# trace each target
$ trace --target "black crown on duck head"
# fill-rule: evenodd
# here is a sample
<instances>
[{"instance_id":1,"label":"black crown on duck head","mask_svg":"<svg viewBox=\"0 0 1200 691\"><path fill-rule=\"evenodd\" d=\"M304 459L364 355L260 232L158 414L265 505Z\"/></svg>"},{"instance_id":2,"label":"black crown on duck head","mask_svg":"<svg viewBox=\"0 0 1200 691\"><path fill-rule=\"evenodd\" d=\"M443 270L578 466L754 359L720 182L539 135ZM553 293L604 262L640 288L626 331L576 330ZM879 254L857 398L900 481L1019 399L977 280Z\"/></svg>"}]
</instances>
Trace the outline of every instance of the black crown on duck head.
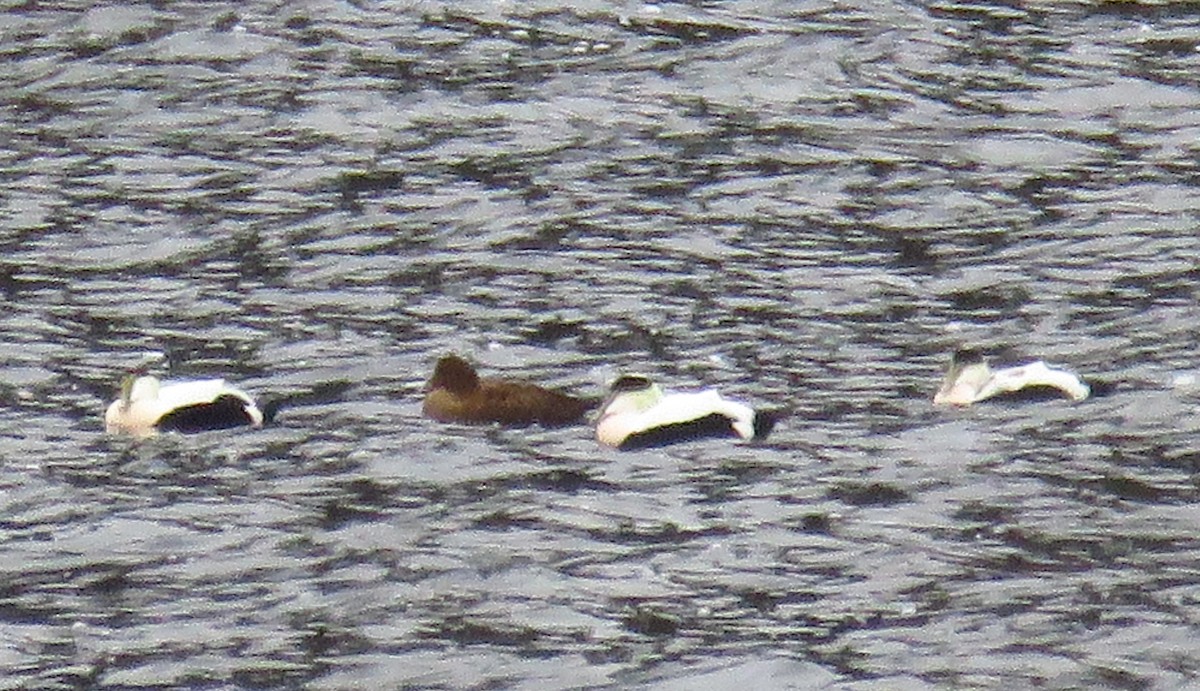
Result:
<instances>
[{"instance_id":1,"label":"black crown on duck head","mask_svg":"<svg viewBox=\"0 0 1200 691\"><path fill-rule=\"evenodd\" d=\"M623 375L612 384L611 393L623 393L646 390L652 386L651 380L645 376L637 375Z\"/></svg>"},{"instance_id":2,"label":"black crown on duck head","mask_svg":"<svg viewBox=\"0 0 1200 691\"><path fill-rule=\"evenodd\" d=\"M982 351L976 348L967 347L957 349L953 354L952 363L959 366L966 366L983 363L984 359Z\"/></svg>"}]
</instances>

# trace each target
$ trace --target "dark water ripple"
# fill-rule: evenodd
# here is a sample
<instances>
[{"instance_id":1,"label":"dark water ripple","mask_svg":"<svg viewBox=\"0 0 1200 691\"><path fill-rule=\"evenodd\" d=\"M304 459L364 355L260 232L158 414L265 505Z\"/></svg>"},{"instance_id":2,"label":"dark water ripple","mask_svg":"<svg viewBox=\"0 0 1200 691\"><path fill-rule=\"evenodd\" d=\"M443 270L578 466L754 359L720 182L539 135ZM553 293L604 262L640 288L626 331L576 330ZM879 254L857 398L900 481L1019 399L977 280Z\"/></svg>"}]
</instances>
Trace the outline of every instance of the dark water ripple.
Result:
<instances>
[{"instance_id":1,"label":"dark water ripple","mask_svg":"<svg viewBox=\"0 0 1200 691\"><path fill-rule=\"evenodd\" d=\"M0 688L500 688L1187 688L1197 680L1198 558L1195 341L1200 161L1200 25L1189 3L782 3L748 0L722 4L378 3L181 3L101 7L68 1L10 4L0 15L0 296L0 546ZM434 426L420 418L420 388L435 357L461 351L487 368L594 395L619 370L635 368L675 385L710 385L791 414L763 444L694 444L630 455L600 449L586 428L511 430ZM174 375L232 377L256 393L291 399L277 425L258 432L159 438L142 444L103 436L101 414L122 371L149 351L165 352ZM1112 393L1080 404L937 411L928 403L949 350L967 341L1012 359L1043 357L1100 378Z\"/></svg>"}]
</instances>

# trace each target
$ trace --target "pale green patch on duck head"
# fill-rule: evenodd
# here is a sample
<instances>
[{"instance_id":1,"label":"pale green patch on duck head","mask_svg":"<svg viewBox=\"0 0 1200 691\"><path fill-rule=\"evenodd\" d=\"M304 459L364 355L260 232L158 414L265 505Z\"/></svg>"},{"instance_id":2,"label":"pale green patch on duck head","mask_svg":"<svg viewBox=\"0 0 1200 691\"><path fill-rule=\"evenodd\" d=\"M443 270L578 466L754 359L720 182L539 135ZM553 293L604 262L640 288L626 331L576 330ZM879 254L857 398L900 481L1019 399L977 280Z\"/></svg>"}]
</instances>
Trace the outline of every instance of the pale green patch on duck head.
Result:
<instances>
[{"instance_id":1,"label":"pale green patch on duck head","mask_svg":"<svg viewBox=\"0 0 1200 691\"><path fill-rule=\"evenodd\" d=\"M611 387L610 395L601 408L601 415L636 414L652 408L660 402L664 395L662 389L656 384L646 377L637 375L624 375L617 379Z\"/></svg>"}]
</instances>

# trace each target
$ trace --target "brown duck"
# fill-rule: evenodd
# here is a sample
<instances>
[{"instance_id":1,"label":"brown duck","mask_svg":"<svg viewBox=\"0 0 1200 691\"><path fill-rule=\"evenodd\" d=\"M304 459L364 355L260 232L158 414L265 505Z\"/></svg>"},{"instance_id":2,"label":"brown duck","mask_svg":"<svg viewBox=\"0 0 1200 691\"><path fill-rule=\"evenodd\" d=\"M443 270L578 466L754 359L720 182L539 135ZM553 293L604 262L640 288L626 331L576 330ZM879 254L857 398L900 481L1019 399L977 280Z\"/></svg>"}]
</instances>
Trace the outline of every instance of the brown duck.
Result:
<instances>
[{"instance_id":1,"label":"brown duck","mask_svg":"<svg viewBox=\"0 0 1200 691\"><path fill-rule=\"evenodd\" d=\"M463 359L453 354L439 358L434 372L427 385L422 412L428 417L441 422L479 424L496 422L507 425L526 425L537 423L547 426L561 426L577 422L586 411L595 405L594 401L579 399L525 382L490 378L480 378L473 367Z\"/></svg>"}]
</instances>

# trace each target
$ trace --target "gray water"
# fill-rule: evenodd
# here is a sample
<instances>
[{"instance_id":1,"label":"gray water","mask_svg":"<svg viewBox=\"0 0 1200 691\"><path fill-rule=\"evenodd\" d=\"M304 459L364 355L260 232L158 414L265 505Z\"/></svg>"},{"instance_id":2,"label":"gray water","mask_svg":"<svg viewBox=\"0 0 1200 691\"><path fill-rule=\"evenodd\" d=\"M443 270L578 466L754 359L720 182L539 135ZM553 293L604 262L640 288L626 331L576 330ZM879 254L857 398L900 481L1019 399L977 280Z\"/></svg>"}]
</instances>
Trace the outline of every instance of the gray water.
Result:
<instances>
[{"instance_id":1,"label":"gray water","mask_svg":"<svg viewBox=\"0 0 1200 691\"><path fill-rule=\"evenodd\" d=\"M1187 2L576 2L178 2L101 6L28 0L0 14L0 492L0 689L235 688L1178 689L1200 684L1200 531L1196 345L1200 188L1200 9ZM597 446L588 427L518 430L437 425L420 417L421 386L438 355L463 353L484 370L596 396L617 372L640 371L673 388L707 387L790 415L764 443L703 442L626 455ZM102 414L123 372L149 352L166 353L172 377L226 376L261 398L290 398L276 424L266 429L135 441L103 435ZM938 410L929 403L951 349L968 343L1013 361L1041 358L1111 384L1112 394L1083 402Z\"/></svg>"}]
</instances>

